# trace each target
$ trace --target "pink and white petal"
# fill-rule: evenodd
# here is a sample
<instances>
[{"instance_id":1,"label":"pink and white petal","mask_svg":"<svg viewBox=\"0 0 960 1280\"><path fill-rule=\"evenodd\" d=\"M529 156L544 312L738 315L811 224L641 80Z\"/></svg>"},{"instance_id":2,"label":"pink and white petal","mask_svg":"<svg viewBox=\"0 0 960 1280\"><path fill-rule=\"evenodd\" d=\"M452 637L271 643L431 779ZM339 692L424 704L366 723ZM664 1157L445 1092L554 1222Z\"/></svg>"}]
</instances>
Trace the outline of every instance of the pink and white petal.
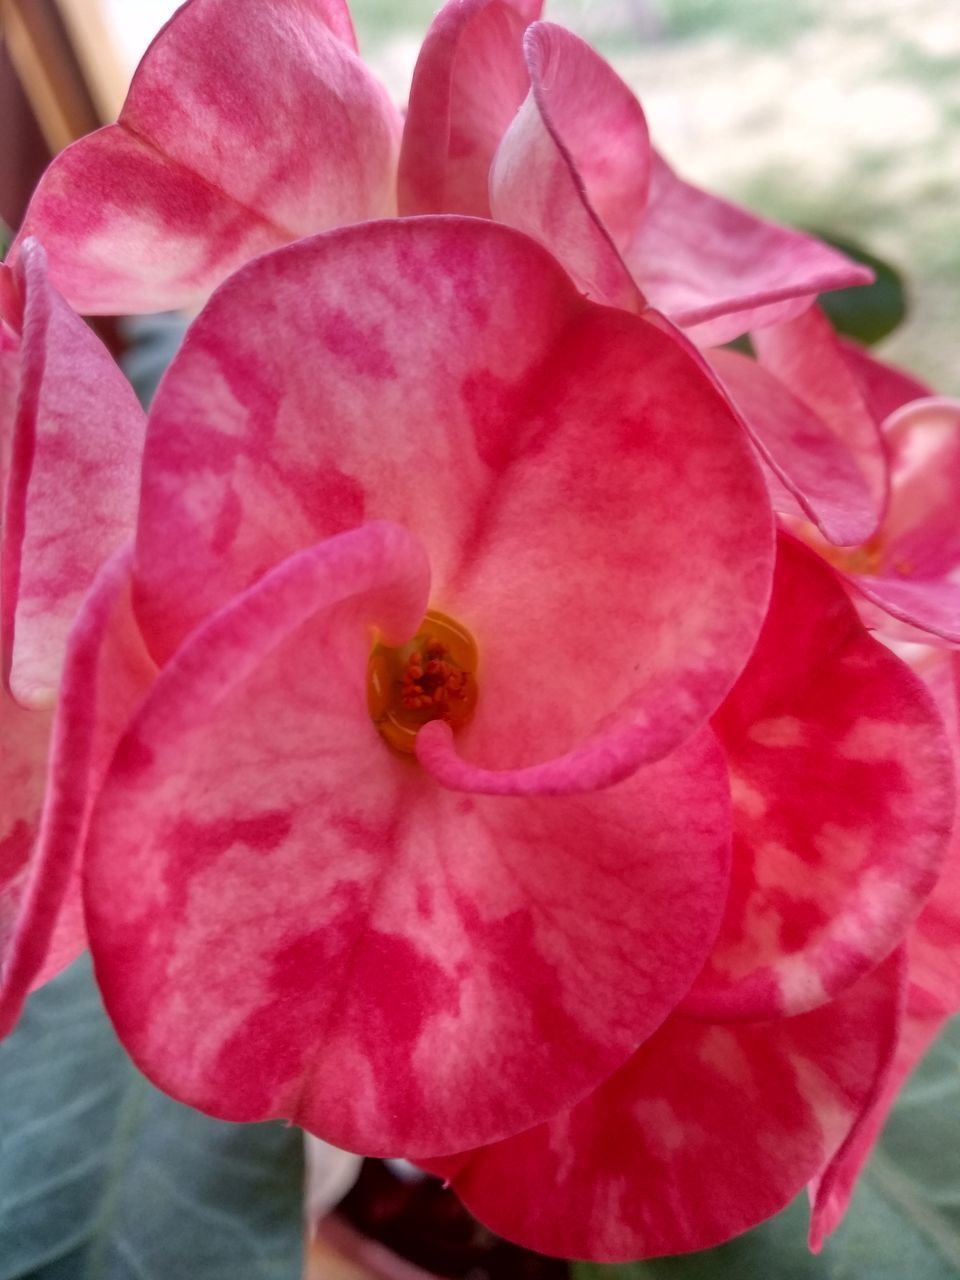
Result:
<instances>
[{"instance_id":1,"label":"pink and white petal","mask_svg":"<svg viewBox=\"0 0 960 1280\"><path fill-rule=\"evenodd\" d=\"M875 420L882 423L890 414L910 401L933 395L932 389L912 374L888 362L877 359L870 350L847 338L840 338L840 345L846 359L858 381L870 411Z\"/></svg>"},{"instance_id":2,"label":"pink and white petal","mask_svg":"<svg viewBox=\"0 0 960 1280\"><path fill-rule=\"evenodd\" d=\"M532 89L500 142L490 173L490 206L494 218L528 232L547 246L593 300L639 312L645 303L617 249L641 213L646 195L650 147L644 113L628 88L596 53L571 33L550 23L536 23L528 29L523 44Z\"/></svg>"},{"instance_id":3,"label":"pink and white petal","mask_svg":"<svg viewBox=\"0 0 960 1280\"><path fill-rule=\"evenodd\" d=\"M955 792L950 745L935 706L919 677L864 629L836 574L806 547L782 536L771 608L752 659L713 723L728 758L734 802L734 856L730 897L718 941L683 1008L707 1019L763 1018L806 1011L836 996L895 947L937 882L953 823Z\"/></svg>"},{"instance_id":4,"label":"pink and white petal","mask_svg":"<svg viewBox=\"0 0 960 1280\"><path fill-rule=\"evenodd\" d=\"M125 314L199 307L219 281L251 258L288 242L293 235L231 201L201 176L170 160L147 142L116 123L87 136L60 153L46 171L27 211L23 235L40 236L50 252L52 278L63 295L83 314Z\"/></svg>"},{"instance_id":5,"label":"pink and white petal","mask_svg":"<svg viewBox=\"0 0 960 1280\"><path fill-rule=\"evenodd\" d=\"M838 1145L885 1064L895 1030L902 976L900 960L895 955L831 1005L799 1017L758 1024L712 1025L673 1015L619 1071L582 1102L543 1125L486 1148L424 1164L449 1180L472 1213L498 1234L544 1253L614 1262L714 1247L783 1208Z\"/></svg>"},{"instance_id":6,"label":"pink and white petal","mask_svg":"<svg viewBox=\"0 0 960 1280\"><path fill-rule=\"evenodd\" d=\"M858 380L851 370L837 336L823 313L815 305L797 317L765 328L751 335L759 362L797 399L807 406L836 437L852 457L862 475L869 494L872 525L867 536L876 530L886 512L890 486L887 452L877 420L873 417Z\"/></svg>"},{"instance_id":7,"label":"pink and white petal","mask_svg":"<svg viewBox=\"0 0 960 1280\"><path fill-rule=\"evenodd\" d=\"M52 281L79 311L126 313L195 305L242 261L286 241L342 223L390 214L395 211L395 171L401 121L387 94L357 56L349 13L342 0L191 0L178 11L149 48L135 76L118 123L81 140L62 153L47 170L31 202L13 253L28 235L41 237L50 255Z\"/></svg>"},{"instance_id":8,"label":"pink and white petal","mask_svg":"<svg viewBox=\"0 0 960 1280\"><path fill-rule=\"evenodd\" d=\"M80 902L79 862L94 797L128 719L156 672L143 648L130 603L129 577L130 549L118 552L103 568L86 599L70 635L61 689L53 722L48 762L32 783L43 783L42 801L34 791L33 824L37 831L23 862L4 937L0 989L0 1035L6 1034L16 1022L27 995L79 955L87 943ZM49 726L50 712L20 712L20 716Z\"/></svg>"},{"instance_id":9,"label":"pink and white petal","mask_svg":"<svg viewBox=\"0 0 960 1280\"><path fill-rule=\"evenodd\" d=\"M20 346L17 406L6 495L2 553L4 677L14 698L29 708L46 705L54 698L70 629L82 599L105 559L134 532L146 418L129 384L91 329L75 315L48 282L44 253L37 241L26 241L15 270L24 302L23 334Z\"/></svg>"},{"instance_id":10,"label":"pink and white petal","mask_svg":"<svg viewBox=\"0 0 960 1280\"><path fill-rule=\"evenodd\" d=\"M414 72L404 126L398 173L398 200L400 215L456 213L490 217L489 170L498 145L529 89L529 79L522 52L523 31L527 23L540 15L541 0L448 0L437 14L425 38Z\"/></svg>"},{"instance_id":11,"label":"pink and white petal","mask_svg":"<svg viewBox=\"0 0 960 1280\"><path fill-rule=\"evenodd\" d=\"M907 951L909 982L903 1022L896 1054L880 1095L862 1112L840 1151L813 1183L810 1190L812 1203L810 1243L815 1252L842 1220L861 1171L904 1084L942 1028L945 1020L960 1009L960 827L955 828L939 882L907 937ZM955 766L960 777L960 657L943 650L928 649L919 659L918 667L938 702L953 748Z\"/></svg>"},{"instance_id":12,"label":"pink and white petal","mask_svg":"<svg viewBox=\"0 0 960 1280\"><path fill-rule=\"evenodd\" d=\"M336 1145L375 1153L456 1150L535 1123L595 1086L659 1023L694 978L722 913L728 872L729 804L723 759L709 733L628 783L600 795L545 801L471 799L440 790L414 762L392 752L378 735L366 707L366 662L373 622L401 637L418 625L426 600L425 568L415 540L395 525L371 524L294 555L201 627L165 668L121 749L100 800L86 863L88 919L98 978L119 1034L136 1061L164 1090L200 1108L238 1121L285 1115Z\"/></svg>"},{"instance_id":13,"label":"pink and white petal","mask_svg":"<svg viewBox=\"0 0 960 1280\"><path fill-rule=\"evenodd\" d=\"M815 293L871 282L871 273L815 238L768 221L681 180L658 154L653 155L648 202L631 243L622 249L627 266L652 305L663 311L702 346L715 346L806 309Z\"/></svg>"},{"instance_id":14,"label":"pink and white petal","mask_svg":"<svg viewBox=\"0 0 960 1280\"><path fill-rule=\"evenodd\" d=\"M763 458L781 484L770 494L776 510L788 515L803 514L817 526L825 538L833 544L855 545L868 539L876 527L876 509L869 484L851 452L833 429L761 364L734 351L718 349L709 353L709 360Z\"/></svg>"},{"instance_id":15,"label":"pink and white petal","mask_svg":"<svg viewBox=\"0 0 960 1280\"><path fill-rule=\"evenodd\" d=\"M810 1237L811 1248L818 1251L827 1235L836 1229L845 1214L858 1177L905 1082L943 1026L946 1019L960 1009L960 827L955 827L941 876L907 938L908 985L905 1011L896 1053L880 1093L858 1118L842 1148L811 1186L812 1207ZM921 656L917 667L936 698L952 744L955 766L960 777L960 727L958 723L960 692L960 660L956 654L930 648Z\"/></svg>"},{"instance_id":16,"label":"pink and white petal","mask_svg":"<svg viewBox=\"0 0 960 1280\"><path fill-rule=\"evenodd\" d=\"M291 551L371 518L387 518L415 531L429 549L434 572L434 603L473 631L482 655L482 695L474 722L460 739L472 763L486 769L514 769L564 756L594 738L604 751L613 734L629 740L632 764L661 755L703 723L730 688L754 642L768 599L773 544L769 508L752 450L713 384L672 339L651 322L586 303L550 255L526 237L492 222L441 218L367 224L303 242L257 261L226 283L193 325L154 402L145 464L138 547L138 610L152 651L165 659L198 622Z\"/></svg>"}]
</instances>

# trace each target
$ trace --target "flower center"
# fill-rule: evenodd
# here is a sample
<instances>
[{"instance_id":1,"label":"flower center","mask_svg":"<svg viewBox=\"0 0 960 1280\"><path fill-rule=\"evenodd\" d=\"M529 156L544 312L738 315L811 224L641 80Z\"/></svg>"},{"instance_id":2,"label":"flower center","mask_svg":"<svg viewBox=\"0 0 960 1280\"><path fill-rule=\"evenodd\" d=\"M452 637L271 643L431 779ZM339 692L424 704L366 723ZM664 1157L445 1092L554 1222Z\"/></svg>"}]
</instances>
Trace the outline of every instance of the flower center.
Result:
<instances>
[{"instance_id":1,"label":"flower center","mask_svg":"<svg viewBox=\"0 0 960 1280\"><path fill-rule=\"evenodd\" d=\"M476 672L478 663L477 645L468 630L440 611L429 610L417 634L407 644L392 648L376 642L369 657L367 692L369 712L380 733L391 747L406 754L413 754L417 732L428 721L442 719L455 730L468 722L473 713L477 698Z\"/></svg>"}]
</instances>

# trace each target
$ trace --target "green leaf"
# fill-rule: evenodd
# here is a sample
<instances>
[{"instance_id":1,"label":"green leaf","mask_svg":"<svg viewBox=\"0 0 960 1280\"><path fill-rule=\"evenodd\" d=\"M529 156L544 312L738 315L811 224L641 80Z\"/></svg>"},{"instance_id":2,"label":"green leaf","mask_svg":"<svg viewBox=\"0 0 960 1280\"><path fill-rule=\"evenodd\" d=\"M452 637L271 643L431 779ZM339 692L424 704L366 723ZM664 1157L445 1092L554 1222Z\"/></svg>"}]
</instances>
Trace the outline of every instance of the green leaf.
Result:
<instances>
[{"instance_id":1,"label":"green leaf","mask_svg":"<svg viewBox=\"0 0 960 1280\"><path fill-rule=\"evenodd\" d=\"M0 1280L279 1280L299 1280L303 1270L302 1134L279 1124L237 1125L211 1119L164 1096L138 1073L115 1038L102 1006L86 957L32 997L16 1030L0 1046Z\"/></svg>"},{"instance_id":2,"label":"green leaf","mask_svg":"<svg viewBox=\"0 0 960 1280\"><path fill-rule=\"evenodd\" d=\"M905 286L900 273L891 265L853 242L836 238L818 230L814 234L850 257L874 270L876 279L869 285L831 291L820 295L818 301L838 332L866 345L872 345L888 335L902 323L907 311Z\"/></svg>"},{"instance_id":3,"label":"green leaf","mask_svg":"<svg viewBox=\"0 0 960 1280\"><path fill-rule=\"evenodd\" d=\"M816 1257L806 1249L807 1203L804 1195L777 1217L723 1247L684 1256L619 1266L573 1265L574 1280L941 1280L960 1275L960 1019L945 1031L906 1086L859 1184L846 1219Z\"/></svg>"}]
</instances>

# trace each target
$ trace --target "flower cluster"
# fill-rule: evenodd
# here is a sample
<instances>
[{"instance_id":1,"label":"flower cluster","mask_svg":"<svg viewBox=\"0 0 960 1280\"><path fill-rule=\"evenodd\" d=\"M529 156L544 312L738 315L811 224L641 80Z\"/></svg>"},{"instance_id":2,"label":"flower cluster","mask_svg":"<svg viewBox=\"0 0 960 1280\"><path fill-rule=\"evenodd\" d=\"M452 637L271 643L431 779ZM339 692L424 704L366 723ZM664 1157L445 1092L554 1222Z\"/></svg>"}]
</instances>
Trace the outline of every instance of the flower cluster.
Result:
<instances>
[{"instance_id":1,"label":"flower cluster","mask_svg":"<svg viewBox=\"0 0 960 1280\"><path fill-rule=\"evenodd\" d=\"M595 52L541 15L538 0L448 0L424 40L404 119L359 58L344 0L188 0L146 53L118 122L62 152L42 179L0 279L0 455L3 477L0 876L0 1029L9 1030L27 993L89 944L108 1011L134 1062L173 1097L233 1121L285 1117L345 1149L410 1158L443 1176L493 1230L545 1252L603 1260L705 1248L749 1228L811 1185L814 1245L835 1225L895 1090L960 997L960 849L953 837L960 616L960 408L836 336L814 301L821 291L865 282L865 271L816 239L762 220L682 181L652 146L640 104ZM75 313L147 311L202 306L145 419L109 358ZM751 355L723 345L749 333Z\"/></svg>"}]
</instances>

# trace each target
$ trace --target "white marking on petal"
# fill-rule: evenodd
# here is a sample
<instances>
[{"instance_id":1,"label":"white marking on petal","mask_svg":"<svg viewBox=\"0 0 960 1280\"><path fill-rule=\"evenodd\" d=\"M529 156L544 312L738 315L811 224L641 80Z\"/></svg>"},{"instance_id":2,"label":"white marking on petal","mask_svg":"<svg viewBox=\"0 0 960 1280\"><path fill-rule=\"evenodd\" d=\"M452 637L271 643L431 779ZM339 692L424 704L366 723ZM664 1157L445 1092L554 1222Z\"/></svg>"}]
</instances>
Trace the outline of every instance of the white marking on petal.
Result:
<instances>
[{"instance_id":1,"label":"white marking on petal","mask_svg":"<svg viewBox=\"0 0 960 1280\"><path fill-rule=\"evenodd\" d=\"M806 740L807 726L802 720L793 716L781 716L757 721L748 732L749 739L759 744L770 748L803 746Z\"/></svg>"},{"instance_id":2,"label":"white marking on petal","mask_svg":"<svg viewBox=\"0 0 960 1280\"><path fill-rule=\"evenodd\" d=\"M742 777L731 770L730 775L730 783L732 802L734 807L743 811L748 817L756 819L760 818L766 813L768 806L765 796Z\"/></svg>"}]
</instances>

